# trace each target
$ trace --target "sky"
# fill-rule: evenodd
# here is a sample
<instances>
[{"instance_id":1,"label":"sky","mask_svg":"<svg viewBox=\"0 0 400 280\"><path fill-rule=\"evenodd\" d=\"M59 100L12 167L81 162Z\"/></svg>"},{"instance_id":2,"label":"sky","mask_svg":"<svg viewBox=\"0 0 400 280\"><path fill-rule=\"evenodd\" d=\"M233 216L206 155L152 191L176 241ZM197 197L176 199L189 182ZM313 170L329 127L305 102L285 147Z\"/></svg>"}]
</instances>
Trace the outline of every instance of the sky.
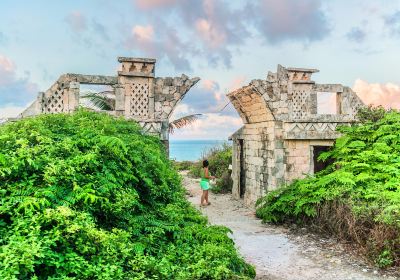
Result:
<instances>
[{"instance_id":1,"label":"sky","mask_svg":"<svg viewBox=\"0 0 400 280\"><path fill-rule=\"evenodd\" d=\"M191 77L201 77L200 82L188 92L173 114L173 118L199 112L203 116L191 126L175 132L171 139L225 139L243 125L231 104L222 110L228 102L225 94L248 83L253 79L264 79L269 71L275 72L278 63L288 67L316 68L321 71L313 76L314 81L321 83L340 83L352 87L365 103L395 108L400 108L400 77L398 68L400 64L400 0L229 0L84 0L0 0L0 118L15 116L35 99L39 91L45 91L64 73L115 75L118 68L117 56L148 57L157 58L156 77L179 76L183 73Z\"/></svg>"}]
</instances>

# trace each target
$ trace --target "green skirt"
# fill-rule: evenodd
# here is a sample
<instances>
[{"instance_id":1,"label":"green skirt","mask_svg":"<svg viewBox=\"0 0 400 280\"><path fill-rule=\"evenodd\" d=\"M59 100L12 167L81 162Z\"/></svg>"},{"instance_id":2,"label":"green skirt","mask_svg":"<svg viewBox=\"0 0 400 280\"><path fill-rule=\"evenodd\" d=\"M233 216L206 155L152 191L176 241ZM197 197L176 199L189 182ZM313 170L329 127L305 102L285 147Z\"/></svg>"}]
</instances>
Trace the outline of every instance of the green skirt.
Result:
<instances>
[{"instance_id":1,"label":"green skirt","mask_svg":"<svg viewBox=\"0 0 400 280\"><path fill-rule=\"evenodd\" d=\"M202 190L209 190L210 188L210 184L208 180L203 180L203 178L200 182L200 187L201 185Z\"/></svg>"}]
</instances>

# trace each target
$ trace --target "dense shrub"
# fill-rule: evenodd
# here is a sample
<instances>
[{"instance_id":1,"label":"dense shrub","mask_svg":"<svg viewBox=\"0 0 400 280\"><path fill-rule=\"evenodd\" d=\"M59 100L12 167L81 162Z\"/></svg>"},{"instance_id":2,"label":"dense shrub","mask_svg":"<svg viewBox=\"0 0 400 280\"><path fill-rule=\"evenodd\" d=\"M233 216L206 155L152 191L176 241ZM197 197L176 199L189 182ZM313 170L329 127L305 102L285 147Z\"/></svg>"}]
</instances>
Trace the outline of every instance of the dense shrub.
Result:
<instances>
[{"instance_id":1,"label":"dense shrub","mask_svg":"<svg viewBox=\"0 0 400 280\"><path fill-rule=\"evenodd\" d=\"M377 114L363 119L363 124L350 127L342 127L338 130L344 134L337 140L333 149L326 153L321 155L321 159L333 158L335 162L325 170L315 175L295 182L290 185L272 192L258 201L257 215L267 222L281 222L288 221L309 222L319 226L324 231L355 243L379 266L400 265L400 113L390 112L381 117Z\"/></svg>"},{"instance_id":2,"label":"dense shrub","mask_svg":"<svg viewBox=\"0 0 400 280\"><path fill-rule=\"evenodd\" d=\"M72 115L44 115L0 126L0 279L243 279L254 276L254 269L245 263L235 250L234 243L227 235L229 228L207 225L206 219L185 200L179 177L167 159L158 138L143 135L135 123L101 114L80 111Z\"/></svg>"},{"instance_id":3,"label":"dense shrub","mask_svg":"<svg viewBox=\"0 0 400 280\"><path fill-rule=\"evenodd\" d=\"M217 177L216 183L211 190L214 192L221 193L231 192L232 188L233 182L231 178L231 173L228 166L232 163L232 146L227 143L223 143L215 146L203 151L202 159L198 161L193 164L190 170L190 175L197 177L201 176L202 165L202 161L206 158L209 162L209 170L212 175Z\"/></svg>"},{"instance_id":4,"label":"dense shrub","mask_svg":"<svg viewBox=\"0 0 400 280\"><path fill-rule=\"evenodd\" d=\"M172 162L174 167L175 167L177 171L186 171L191 169L194 164L194 162L190 161L177 161L173 160Z\"/></svg>"}]
</instances>

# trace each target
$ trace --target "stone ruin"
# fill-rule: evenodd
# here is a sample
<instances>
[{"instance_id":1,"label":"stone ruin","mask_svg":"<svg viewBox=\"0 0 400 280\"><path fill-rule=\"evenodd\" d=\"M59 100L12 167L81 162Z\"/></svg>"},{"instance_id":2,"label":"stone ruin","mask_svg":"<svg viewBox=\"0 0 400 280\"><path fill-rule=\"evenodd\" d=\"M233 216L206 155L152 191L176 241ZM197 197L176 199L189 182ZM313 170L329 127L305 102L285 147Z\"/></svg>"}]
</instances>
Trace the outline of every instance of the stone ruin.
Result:
<instances>
[{"instance_id":1,"label":"stone ruin","mask_svg":"<svg viewBox=\"0 0 400 280\"><path fill-rule=\"evenodd\" d=\"M196 77L191 79L184 74L180 77L169 77L163 78L155 77L155 59L123 57L119 57L118 60L121 64L121 69L116 76L87 75L77 74L67 74L61 75L57 81L45 92L40 92L36 100L24 111L20 114L19 118L41 114L62 113L69 113L78 109L80 102L80 84L111 86L113 95L115 95L115 110L107 113L117 116L123 116L128 119L133 119L139 123L145 132L159 136L168 148L169 133L168 132L169 120L178 102L182 99L192 86L196 84L200 79Z\"/></svg>"},{"instance_id":2,"label":"stone ruin","mask_svg":"<svg viewBox=\"0 0 400 280\"><path fill-rule=\"evenodd\" d=\"M348 125L354 122L356 114L359 108L364 105L357 95L348 87L338 84L318 84L311 80L312 74L319 71L315 69L287 68L279 65L276 73L269 72L266 80L252 80L250 84L228 94L228 97L243 120L244 126L234 133L230 138L233 142L232 176L233 182L233 196L237 198L244 198L244 202L248 205L254 205L255 201L267 192L293 180L318 171L324 168L326 163L318 161L318 156L332 146L335 140L339 135L335 128L339 125ZM336 112L329 114L320 114L318 110L318 98L324 93L331 93L336 101Z\"/></svg>"}]
</instances>

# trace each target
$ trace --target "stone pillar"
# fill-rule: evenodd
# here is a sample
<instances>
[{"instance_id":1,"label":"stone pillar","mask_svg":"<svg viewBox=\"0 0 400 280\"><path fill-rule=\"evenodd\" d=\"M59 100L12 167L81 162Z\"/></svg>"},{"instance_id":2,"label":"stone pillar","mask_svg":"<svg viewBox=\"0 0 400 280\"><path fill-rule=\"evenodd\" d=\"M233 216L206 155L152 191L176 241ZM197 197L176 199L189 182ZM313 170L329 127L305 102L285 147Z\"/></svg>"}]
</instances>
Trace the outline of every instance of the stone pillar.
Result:
<instances>
[{"instance_id":1,"label":"stone pillar","mask_svg":"<svg viewBox=\"0 0 400 280\"><path fill-rule=\"evenodd\" d=\"M46 93L42 92L39 92L37 98L35 112L36 110L36 114L40 114L44 112L43 104L44 100L44 94Z\"/></svg>"},{"instance_id":2,"label":"stone pillar","mask_svg":"<svg viewBox=\"0 0 400 280\"><path fill-rule=\"evenodd\" d=\"M69 99L67 103L64 103L64 111L69 112L71 112L76 111L79 107L79 100L80 84L77 82L70 82L69 85L68 93L63 96Z\"/></svg>"},{"instance_id":3,"label":"stone pillar","mask_svg":"<svg viewBox=\"0 0 400 280\"><path fill-rule=\"evenodd\" d=\"M118 84L114 86L115 96L115 107L116 115L118 116L125 115L125 95L123 86L119 84Z\"/></svg>"},{"instance_id":4,"label":"stone pillar","mask_svg":"<svg viewBox=\"0 0 400 280\"><path fill-rule=\"evenodd\" d=\"M125 110L125 116L129 118L133 118L137 120L147 120L154 119L154 76L156 59L119 57L118 61L122 64L122 71L118 71L118 83L123 89L125 98L124 103L124 107L120 106L119 111ZM119 96L121 99L121 95L119 92Z\"/></svg>"}]
</instances>

